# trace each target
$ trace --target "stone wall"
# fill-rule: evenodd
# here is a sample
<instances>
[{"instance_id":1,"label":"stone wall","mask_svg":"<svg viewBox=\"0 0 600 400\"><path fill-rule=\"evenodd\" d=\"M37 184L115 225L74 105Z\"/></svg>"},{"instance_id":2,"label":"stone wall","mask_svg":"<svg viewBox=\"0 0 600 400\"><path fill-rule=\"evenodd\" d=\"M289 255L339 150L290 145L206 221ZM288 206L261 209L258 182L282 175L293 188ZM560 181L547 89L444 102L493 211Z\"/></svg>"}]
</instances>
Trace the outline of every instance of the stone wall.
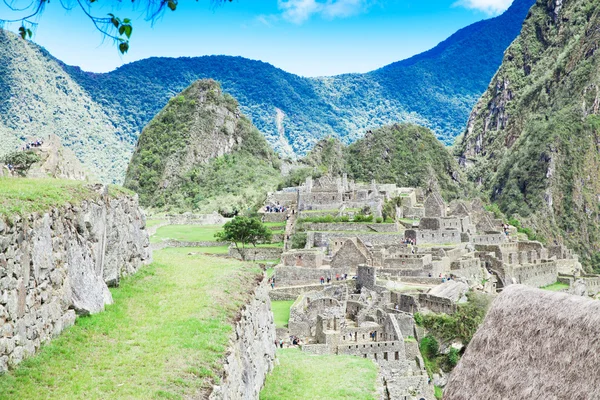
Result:
<instances>
[{"instance_id":1,"label":"stone wall","mask_svg":"<svg viewBox=\"0 0 600 400\"><path fill-rule=\"evenodd\" d=\"M392 223L365 223L353 222L313 223L303 222L303 228L308 231L342 231L347 232L351 231L366 232L399 232L398 224Z\"/></svg>"},{"instance_id":2,"label":"stone wall","mask_svg":"<svg viewBox=\"0 0 600 400\"><path fill-rule=\"evenodd\" d=\"M276 331L267 287L264 283L258 286L251 301L245 307L240 314L240 318L235 327L235 332L232 336L225 361L223 375L219 386L214 386L209 399L216 400L258 399L267 375L273 368L276 349L275 345Z\"/></svg>"},{"instance_id":3,"label":"stone wall","mask_svg":"<svg viewBox=\"0 0 600 400\"><path fill-rule=\"evenodd\" d=\"M181 241L170 239L150 244L153 250L158 250L166 248L170 248L175 247L175 248L186 247L214 247L227 246L231 243L227 242L213 242L209 241L201 242L191 242Z\"/></svg>"},{"instance_id":4,"label":"stone wall","mask_svg":"<svg viewBox=\"0 0 600 400\"><path fill-rule=\"evenodd\" d=\"M507 280L507 284L512 283L522 284L534 287L541 287L553 284L557 281L558 275L557 267L555 262L551 261L552 262L544 262L540 264L530 264L524 265L506 266L505 271Z\"/></svg>"},{"instance_id":5,"label":"stone wall","mask_svg":"<svg viewBox=\"0 0 600 400\"><path fill-rule=\"evenodd\" d=\"M42 214L33 214L23 217L14 216L10 225L0 219L0 373L22 361L24 357L33 355L43 343L58 335L75 321L76 312L82 314L96 313L102 311L105 305L112 303L112 297L107 285L117 285L122 276L134 273L142 265L152 261L148 235L145 229L145 217L138 207L137 197L109 198L104 187L96 201L85 201L78 205L67 205Z\"/></svg>"},{"instance_id":6,"label":"stone wall","mask_svg":"<svg viewBox=\"0 0 600 400\"><path fill-rule=\"evenodd\" d=\"M337 274L348 274L350 280L351 275L355 272L346 267L342 268L328 268L316 269L292 266L277 266L275 270L276 286L290 286L312 284L319 283L321 276L325 278L330 277L334 281Z\"/></svg>"},{"instance_id":7,"label":"stone wall","mask_svg":"<svg viewBox=\"0 0 600 400\"><path fill-rule=\"evenodd\" d=\"M276 260L280 258L283 252L283 248L275 247L247 247L245 251L246 253L246 261L255 261ZM229 249L228 255L237 259L242 259L240 252L233 245Z\"/></svg>"},{"instance_id":8,"label":"stone wall","mask_svg":"<svg viewBox=\"0 0 600 400\"><path fill-rule=\"evenodd\" d=\"M357 233L350 235L360 239L364 243L369 243L374 246L381 245L395 245L400 244L403 238L402 234L384 233ZM346 233L340 232L313 232L314 239L313 246L316 247L327 247L331 240L337 238L347 238L350 236Z\"/></svg>"},{"instance_id":9,"label":"stone wall","mask_svg":"<svg viewBox=\"0 0 600 400\"><path fill-rule=\"evenodd\" d=\"M416 230L416 241L417 245L422 244L456 244L461 243L461 235L460 231L456 230Z\"/></svg>"},{"instance_id":10,"label":"stone wall","mask_svg":"<svg viewBox=\"0 0 600 400\"><path fill-rule=\"evenodd\" d=\"M170 215L166 216L170 225L222 225L228 220L216 212L215 212L211 214L195 214L189 213Z\"/></svg>"}]
</instances>

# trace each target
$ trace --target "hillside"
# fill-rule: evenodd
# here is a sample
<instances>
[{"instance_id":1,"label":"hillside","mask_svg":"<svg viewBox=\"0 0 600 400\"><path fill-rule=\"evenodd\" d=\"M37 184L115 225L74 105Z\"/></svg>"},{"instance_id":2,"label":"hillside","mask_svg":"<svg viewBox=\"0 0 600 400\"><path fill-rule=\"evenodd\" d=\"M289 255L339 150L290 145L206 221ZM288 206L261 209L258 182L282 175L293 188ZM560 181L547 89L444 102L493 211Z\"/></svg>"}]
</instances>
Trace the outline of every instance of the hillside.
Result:
<instances>
[{"instance_id":1,"label":"hillside","mask_svg":"<svg viewBox=\"0 0 600 400\"><path fill-rule=\"evenodd\" d=\"M373 179L381 183L394 183L399 186L418 187L439 191L447 200L457 198L461 192L459 185L461 179L458 165L446 148L438 141L429 129L414 125L404 124L389 125L368 133L365 137L348 146L345 150L345 160L349 174L354 179L358 181L369 182Z\"/></svg>"},{"instance_id":2,"label":"hillside","mask_svg":"<svg viewBox=\"0 0 600 400\"><path fill-rule=\"evenodd\" d=\"M218 83L212 80L202 80L194 83L177 96L171 99L167 105L144 129L140 137L126 174L125 186L139 193L141 205L152 207L208 211L220 210L227 213L243 210L261 200L261 196L276 186L280 176L279 160L259 131L240 113L237 101L232 97L222 92Z\"/></svg>"},{"instance_id":3,"label":"hillside","mask_svg":"<svg viewBox=\"0 0 600 400\"><path fill-rule=\"evenodd\" d=\"M0 135L3 139L0 143L0 157L21 147L25 139L43 139L52 134L56 134L65 146L71 149L87 169L106 182L117 181L121 179L134 143L121 138L119 128L122 124L120 117L101 107L75 82L47 52L34 44L22 40L10 32L0 30Z\"/></svg>"},{"instance_id":4,"label":"hillside","mask_svg":"<svg viewBox=\"0 0 600 400\"><path fill-rule=\"evenodd\" d=\"M238 57L217 56L170 58L151 58L131 63L105 74L84 73L80 68L64 66L65 70L103 107L116 113L124 120L123 133L129 138L136 138L141 130L173 96L198 79L211 78L221 82L223 89L240 101L242 111L247 115L277 151L284 155L305 154L319 140L328 136L338 137L345 143L350 143L363 136L367 129L398 122L414 122L430 127L444 143L451 144L454 138L464 127L470 110L486 87L500 63L504 51L517 35L527 12L535 0L515 0L514 4L501 16L476 23L461 30L427 52L366 74L353 74L319 78L305 78L288 73L269 64Z\"/></svg>"},{"instance_id":5,"label":"hillside","mask_svg":"<svg viewBox=\"0 0 600 400\"><path fill-rule=\"evenodd\" d=\"M597 2L590 0L572 0L563 2L556 0L537 4L524 24L521 35L507 50L502 65L485 93L471 114L466 134L459 147L463 165L467 166L470 179L479 183L506 214L516 214L550 241L565 242L580 253L588 265L600 266L600 237L598 200L600 196L600 160L598 144L600 140L600 94L600 54L598 50L600 17Z\"/></svg>"},{"instance_id":6,"label":"hillside","mask_svg":"<svg viewBox=\"0 0 600 400\"><path fill-rule=\"evenodd\" d=\"M318 142L306 156L296 162L289 175L285 177L282 187L301 184L309 174L316 177L326 174L339 175L346 172L351 179L362 182L369 182L374 179L380 183L394 183L400 186L411 187L421 187L441 192L447 200L454 199L466 193L465 183L459 166L450 153L436 138L429 129L412 124L393 124L368 132L366 136L347 146L334 138L326 138Z\"/></svg>"}]
</instances>

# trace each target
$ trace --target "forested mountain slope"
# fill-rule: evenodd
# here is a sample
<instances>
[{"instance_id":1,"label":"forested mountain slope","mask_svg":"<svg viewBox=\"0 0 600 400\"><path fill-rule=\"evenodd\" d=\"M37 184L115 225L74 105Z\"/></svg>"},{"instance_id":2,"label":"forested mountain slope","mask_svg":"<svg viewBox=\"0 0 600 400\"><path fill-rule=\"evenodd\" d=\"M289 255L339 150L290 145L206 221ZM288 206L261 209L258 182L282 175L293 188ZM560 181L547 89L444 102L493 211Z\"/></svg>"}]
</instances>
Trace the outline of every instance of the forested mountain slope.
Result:
<instances>
[{"instance_id":1,"label":"forested mountain slope","mask_svg":"<svg viewBox=\"0 0 600 400\"><path fill-rule=\"evenodd\" d=\"M262 196L275 188L280 179L279 160L263 136L239 110L238 102L232 97L222 92L218 83L212 80L201 80L194 83L180 94L171 99L167 105L144 129L139 139L125 178L125 186L140 194L140 203L145 206L164 209L199 210L206 212L219 210L224 213L244 210L262 201Z\"/></svg>"},{"instance_id":2,"label":"forested mountain slope","mask_svg":"<svg viewBox=\"0 0 600 400\"><path fill-rule=\"evenodd\" d=\"M22 40L16 35L0 29L0 138L0 156L18 149L26 139L32 140L41 139L51 134L59 136L63 145L70 148L84 165L94 175L106 181L121 180L133 146L133 141L123 140L120 134L120 126L124 125L119 115L98 105L61 67L47 52L35 44Z\"/></svg>"},{"instance_id":3,"label":"forested mountain slope","mask_svg":"<svg viewBox=\"0 0 600 400\"><path fill-rule=\"evenodd\" d=\"M520 37L507 50L502 65L485 93L471 114L466 134L460 145L461 162L467 166L470 179L481 185L506 214L517 214L550 241L566 242L580 253L588 265L600 266L600 53L597 48L600 41L600 9L596 0L539 0L524 24Z\"/></svg>"},{"instance_id":4,"label":"forested mountain slope","mask_svg":"<svg viewBox=\"0 0 600 400\"><path fill-rule=\"evenodd\" d=\"M504 51L517 35L529 8L535 0L515 0L514 4L501 16L473 24L459 31L431 50L406 60L395 63L366 74L352 74L320 78L305 78L288 73L269 64L239 57L215 56L188 58L152 58L131 63L106 74L86 73L75 67L64 66L74 79L86 89L97 102L119 114L126 123L122 128L129 139L136 138L140 131L170 98L198 79L211 78L221 82L224 90L239 100L242 110L266 137L276 150L283 154L305 154L321 137L336 136L346 144L362 137L367 129L398 122L415 122L433 129L438 137L448 145L464 127L470 110L486 87L500 63Z\"/></svg>"}]
</instances>

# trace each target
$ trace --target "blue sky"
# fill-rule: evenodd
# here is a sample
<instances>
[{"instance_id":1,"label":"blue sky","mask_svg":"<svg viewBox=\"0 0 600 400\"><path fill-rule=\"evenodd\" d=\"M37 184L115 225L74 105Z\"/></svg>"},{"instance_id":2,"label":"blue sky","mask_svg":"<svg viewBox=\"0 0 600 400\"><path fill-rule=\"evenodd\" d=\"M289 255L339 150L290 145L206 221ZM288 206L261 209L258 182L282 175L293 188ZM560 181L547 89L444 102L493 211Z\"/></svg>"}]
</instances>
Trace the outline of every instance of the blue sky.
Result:
<instances>
[{"instance_id":1,"label":"blue sky","mask_svg":"<svg viewBox=\"0 0 600 400\"><path fill-rule=\"evenodd\" d=\"M133 19L134 28L130 50L126 55L120 56L111 40L102 41L102 36L76 7L70 11L65 11L57 0L50 2L40 19L33 40L44 47L60 60L88 71L105 72L129 62L153 56L195 56L219 54L236 55L268 62L287 71L305 76L317 76L369 71L429 49L459 29L474 22L497 15L509 7L512 0L254 0L238 0L216 7L207 0L181 0L176 12L167 11L154 25L146 21L143 11L132 9L128 0L114 13L120 17ZM101 17L114 9L92 6L92 12ZM16 15L0 5L0 18L8 19ZM27 5L31 0L12 0L16 4ZM9 24L8 29L16 30L18 26Z\"/></svg>"}]
</instances>

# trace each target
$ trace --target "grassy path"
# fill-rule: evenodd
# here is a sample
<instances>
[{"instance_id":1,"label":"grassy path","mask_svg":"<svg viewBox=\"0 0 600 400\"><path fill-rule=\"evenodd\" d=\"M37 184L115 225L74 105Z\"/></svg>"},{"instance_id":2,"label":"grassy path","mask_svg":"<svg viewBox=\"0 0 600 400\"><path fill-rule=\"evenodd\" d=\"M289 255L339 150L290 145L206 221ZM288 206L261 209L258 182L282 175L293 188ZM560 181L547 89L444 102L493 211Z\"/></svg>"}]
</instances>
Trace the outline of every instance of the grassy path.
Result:
<instances>
[{"instance_id":1,"label":"grassy path","mask_svg":"<svg viewBox=\"0 0 600 400\"><path fill-rule=\"evenodd\" d=\"M221 360L224 355L232 329L230 322L248 296L258 270L235 260L198 255L189 256L186 249L165 249L154 253L155 262L135 275L124 280L119 288L111 290L115 301L104 313L78 319L76 325L48 344L34 357L25 361L16 370L0 377L0 399L179 399L199 396L204 393L221 370Z\"/></svg>"},{"instance_id":2,"label":"grassy path","mask_svg":"<svg viewBox=\"0 0 600 400\"><path fill-rule=\"evenodd\" d=\"M265 386L260 395L260 400L334 400L339 399L376 400L376 392L377 367L371 360L352 356L331 355L317 356L306 354L295 348L277 350L277 356L280 364L276 366L274 370L267 378Z\"/></svg>"}]
</instances>

